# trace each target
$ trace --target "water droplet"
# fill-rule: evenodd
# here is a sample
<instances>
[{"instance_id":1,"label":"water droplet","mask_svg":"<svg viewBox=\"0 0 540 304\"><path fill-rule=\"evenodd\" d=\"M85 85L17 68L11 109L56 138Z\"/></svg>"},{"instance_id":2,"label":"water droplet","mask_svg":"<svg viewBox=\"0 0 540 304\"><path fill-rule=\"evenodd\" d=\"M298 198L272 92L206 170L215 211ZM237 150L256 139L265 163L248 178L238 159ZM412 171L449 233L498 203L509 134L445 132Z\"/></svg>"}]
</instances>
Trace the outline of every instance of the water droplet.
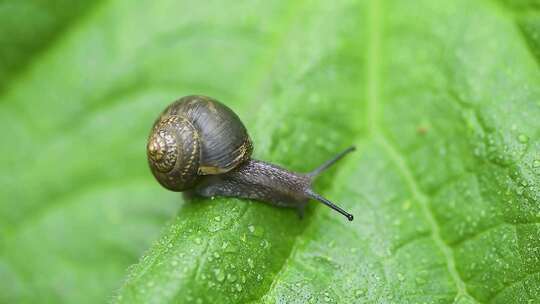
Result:
<instances>
[{"instance_id":1,"label":"water droplet","mask_svg":"<svg viewBox=\"0 0 540 304\"><path fill-rule=\"evenodd\" d=\"M265 249L269 248L270 247L270 243L265 239L264 239L260 242L260 246L264 248Z\"/></svg>"},{"instance_id":2,"label":"water droplet","mask_svg":"<svg viewBox=\"0 0 540 304\"><path fill-rule=\"evenodd\" d=\"M195 243L197 244L201 244L202 241L201 238L197 237L196 239L195 237Z\"/></svg>"},{"instance_id":3,"label":"water droplet","mask_svg":"<svg viewBox=\"0 0 540 304\"><path fill-rule=\"evenodd\" d=\"M255 229L255 226L254 225L250 225L249 224L248 229L251 233L254 233Z\"/></svg>"},{"instance_id":4,"label":"water droplet","mask_svg":"<svg viewBox=\"0 0 540 304\"><path fill-rule=\"evenodd\" d=\"M243 288L242 287L239 283L236 283L235 286L237 291L240 292L241 292Z\"/></svg>"},{"instance_id":5,"label":"water droplet","mask_svg":"<svg viewBox=\"0 0 540 304\"><path fill-rule=\"evenodd\" d=\"M439 149L439 153L441 156L445 156L447 153L447 151L445 147L440 147Z\"/></svg>"},{"instance_id":6,"label":"water droplet","mask_svg":"<svg viewBox=\"0 0 540 304\"><path fill-rule=\"evenodd\" d=\"M355 295L357 298L363 296L365 294L365 290L361 289L359 289L355 291Z\"/></svg>"},{"instance_id":7,"label":"water droplet","mask_svg":"<svg viewBox=\"0 0 540 304\"><path fill-rule=\"evenodd\" d=\"M227 276L227 280L230 282L235 282L237 278L236 277L234 274L228 274Z\"/></svg>"},{"instance_id":8,"label":"water droplet","mask_svg":"<svg viewBox=\"0 0 540 304\"><path fill-rule=\"evenodd\" d=\"M256 276L257 281L262 281L263 279L263 277L259 274L257 274L257 278Z\"/></svg>"},{"instance_id":9,"label":"water droplet","mask_svg":"<svg viewBox=\"0 0 540 304\"><path fill-rule=\"evenodd\" d=\"M254 263L252 259L250 258L248 258L247 261L248 264L251 269L255 268L254 267Z\"/></svg>"},{"instance_id":10,"label":"water droplet","mask_svg":"<svg viewBox=\"0 0 540 304\"><path fill-rule=\"evenodd\" d=\"M214 252L214 254L213 254L216 259L219 259L220 258L220 254L218 252Z\"/></svg>"},{"instance_id":11,"label":"water droplet","mask_svg":"<svg viewBox=\"0 0 540 304\"><path fill-rule=\"evenodd\" d=\"M215 218L214 216L214 220L218 222L222 221L221 220L221 217L220 216L216 216Z\"/></svg>"},{"instance_id":12,"label":"water droplet","mask_svg":"<svg viewBox=\"0 0 540 304\"><path fill-rule=\"evenodd\" d=\"M214 273L217 281L222 282L224 281L225 277L225 275L222 270L218 268L219 269L214 269Z\"/></svg>"},{"instance_id":13,"label":"water droplet","mask_svg":"<svg viewBox=\"0 0 540 304\"><path fill-rule=\"evenodd\" d=\"M172 242L171 244L170 242L167 246L168 248L172 248L173 246Z\"/></svg>"},{"instance_id":14,"label":"water droplet","mask_svg":"<svg viewBox=\"0 0 540 304\"><path fill-rule=\"evenodd\" d=\"M480 147L476 147L473 152L476 157L477 155L477 157L481 155L481 151Z\"/></svg>"},{"instance_id":15,"label":"water droplet","mask_svg":"<svg viewBox=\"0 0 540 304\"><path fill-rule=\"evenodd\" d=\"M527 135L523 134L520 134L518 137L519 142L523 143L527 143L529 139Z\"/></svg>"}]
</instances>

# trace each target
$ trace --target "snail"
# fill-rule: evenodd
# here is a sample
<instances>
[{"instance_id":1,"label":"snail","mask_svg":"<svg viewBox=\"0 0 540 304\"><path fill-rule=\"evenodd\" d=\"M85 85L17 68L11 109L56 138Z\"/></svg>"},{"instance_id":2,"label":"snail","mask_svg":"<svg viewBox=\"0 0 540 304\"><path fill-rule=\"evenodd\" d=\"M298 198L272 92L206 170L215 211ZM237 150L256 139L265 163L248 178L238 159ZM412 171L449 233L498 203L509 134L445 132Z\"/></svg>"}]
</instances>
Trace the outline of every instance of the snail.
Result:
<instances>
[{"instance_id":1,"label":"snail","mask_svg":"<svg viewBox=\"0 0 540 304\"><path fill-rule=\"evenodd\" d=\"M345 216L350 222L354 216L312 190L313 180L348 153L354 151L355 147L350 147L339 153L309 173L296 173L270 163L250 158L254 147L244 125L236 114L229 108L216 100L205 96L193 95L183 97L169 105L155 121L148 139L147 148L147 156L151 172L162 186L173 191L189 191L204 197L224 196L258 200L282 207L297 208L301 217L305 206L310 199L317 200Z\"/></svg>"}]
</instances>

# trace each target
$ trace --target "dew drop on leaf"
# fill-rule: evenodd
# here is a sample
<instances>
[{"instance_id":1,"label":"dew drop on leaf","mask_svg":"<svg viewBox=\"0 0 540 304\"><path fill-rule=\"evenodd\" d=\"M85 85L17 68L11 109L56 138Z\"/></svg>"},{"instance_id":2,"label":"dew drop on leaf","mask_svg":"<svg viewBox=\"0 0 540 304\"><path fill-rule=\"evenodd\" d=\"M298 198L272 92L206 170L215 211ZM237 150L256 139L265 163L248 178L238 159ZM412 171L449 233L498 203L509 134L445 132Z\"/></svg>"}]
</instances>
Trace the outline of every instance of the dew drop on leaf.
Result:
<instances>
[{"instance_id":1,"label":"dew drop on leaf","mask_svg":"<svg viewBox=\"0 0 540 304\"><path fill-rule=\"evenodd\" d=\"M270 247L270 243L265 239L264 239L260 242L260 246L265 249L269 248Z\"/></svg>"},{"instance_id":2,"label":"dew drop on leaf","mask_svg":"<svg viewBox=\"0 0 540 304\"><path fill-rule=\"evenodd\" d=\"M520 134L518 137L519 142L524 144L528 142L529 141L529 137L528 136L524 134Z\"/></svg>"},{"instance_id":3,"label":"dew drop on leaf","mask_svg":"<svg viewBox=\"0 0 540 304\"><path fill-rule=\"evenodd\" d=\"M222 282L223 282L225 278L225 274L224 273L221 269L217 268L218 269L214 269L214 273L217 281Z\"/></svg>"},{"instance_id":4,"label":"dew drop on leaf","mask_svg":"<svg viewBox=\"0 0 540 304\"><path fill-rule=\"evenodd\" d=\"M365 294L365 290L363 289L357 289L355 292L355 296L358 298L364 295Z\"/></svg>"},{"instance_id":5,"label":"dew drop on leaf","mask_svg":"<svg viewBox=\"0 0 540 304\"><path fill-rule=\"evenodd\" d=\"M240 292L241 292L243 288L242 287L239 283L236 283L235 286L237 291Z\"/></svg>"},{"instance_id":6,"label":"dew drop on leaf","mask_svg":"<svg viewBox=\"0 0 540 304\"><path fill-rule=\"evenodd\" d=\"M251 233L254 233L255 229L255 226L254 225L250 225L249 224L248 229Z\"/></svg>"}]
</instances>

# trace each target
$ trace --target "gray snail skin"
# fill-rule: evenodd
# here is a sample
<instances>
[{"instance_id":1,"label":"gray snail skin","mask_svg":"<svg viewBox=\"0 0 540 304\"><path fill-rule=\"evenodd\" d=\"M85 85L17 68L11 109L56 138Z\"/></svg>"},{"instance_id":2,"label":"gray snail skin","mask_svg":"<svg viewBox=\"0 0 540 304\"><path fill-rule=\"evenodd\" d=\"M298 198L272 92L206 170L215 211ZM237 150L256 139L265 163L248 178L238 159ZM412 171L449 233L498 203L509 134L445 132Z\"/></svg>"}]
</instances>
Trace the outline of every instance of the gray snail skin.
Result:
<instances>
[{"instance_id":1,"label":"gray snail skin","mask_svg":"<svg viewBox=\"0 0 540 304\"><path fill-rule=\"evenodd\" d=\"M209 97L197 95L181 97L165 109L154 123L147 143L147 155L150 168L154 176L163 187L173 191L189 191L204 197L224 196L258 200L282 207L296 208L301 216L305 206L310 199L317 200L345 216L350 221L354 220L352 215L315 192L311 187L315 178L347 154L355 150L352 146L339 153L308 174L293 172L273 164L251 158L253 146L245 127L237 115L228 107Z\"/></svg>"}]
</instances>

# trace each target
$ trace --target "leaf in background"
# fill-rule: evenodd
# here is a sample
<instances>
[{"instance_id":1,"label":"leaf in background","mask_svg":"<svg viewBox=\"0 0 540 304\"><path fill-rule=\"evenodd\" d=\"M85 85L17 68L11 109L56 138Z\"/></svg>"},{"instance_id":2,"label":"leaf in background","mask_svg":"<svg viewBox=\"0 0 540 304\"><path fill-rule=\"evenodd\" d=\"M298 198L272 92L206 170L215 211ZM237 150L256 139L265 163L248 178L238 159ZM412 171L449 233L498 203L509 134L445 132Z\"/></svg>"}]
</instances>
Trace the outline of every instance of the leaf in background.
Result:
<instances>
[{"instance_id":1,"label":"leaf in background","mask_svg":"<svg viewBox=\"0 0 540 304\"><path fill-rule=\"evenodd\" d=\"M183 206L158 241L130 271L114 301L129 303L191 302L322 303L382 302L397 303L521 303L540 298L540 146L540 92L538 66L540 17L533 1L362 1L235 1L231 3L188 1L116 1L103 3L31 62L31 66L11 81L10 89L0 96L0 123L5 133L0 151L0 167L5 173L0 180L0 302L103 302L120 286L124 270L156 236L161 225L174 214L181 198L160 188L146 169L144 146L149 126L164 106L179 96L196 93L213 96L234 108L246 124L255 144L255 157L306 172L352 142L360 149L322 177L316 189L355 214L352 224L330 210L313 202L304 221L299 221L293 211L238 199L193 200Z\"/></svg>"},{"instance_id":2,"label":"leaf in background","mask_svg":"<svg viewBox=\"0 0 540 304\"><path fill-rule=\"evenodd\" d=\"M0 1L0 88L8 85L25 67L35 57L39 56L39 52L52 46L68 29L70 24L75 24L84 17L84 12L90 12L92 8L99 1L81 1L59 0L37 1L29 0L25 1Z\"/></svg>"}]
</instances>

